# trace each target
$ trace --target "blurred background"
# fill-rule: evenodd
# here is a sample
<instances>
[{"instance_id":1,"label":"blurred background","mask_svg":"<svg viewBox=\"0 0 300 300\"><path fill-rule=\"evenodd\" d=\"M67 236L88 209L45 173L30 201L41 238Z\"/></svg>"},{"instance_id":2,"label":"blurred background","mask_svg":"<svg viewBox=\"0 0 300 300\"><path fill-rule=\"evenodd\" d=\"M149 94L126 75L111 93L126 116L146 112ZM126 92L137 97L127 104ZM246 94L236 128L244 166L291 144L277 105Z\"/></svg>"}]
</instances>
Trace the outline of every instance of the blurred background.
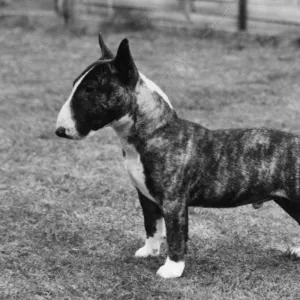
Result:
<instances>
[{"instance_id":1,"label":"blurred background","mask_svg":"<svg viewBox=\"0 0 300 300\"><path fill-rule=\"evenodd\" d=\"M22 0L1 0L1 16L17 14L19 15L44 16L51 16L51 11L55 11L61 18L66 25L75 24L83 30L96 30L101 22L108 21L121 23L124 22L137 23L136 26L141 26L152 25L163 27L177 27L193 29L221 29L227 31L246 30L253 33L260 33L276 34L299 29L298 28L300 21L300 4L299 0L152 0L150 1L144 0L54 0Z\"/></svg>"},{"instance_id":2,"label":"blurred background","mask_svg":"<svg viewBox=\"0 0 300 300\"><path fill-rule=\"evenodd\" d=\"M256 300L299 299L300 283L300 263L285 252L288 245L300 245L299 226L273 202L265 203L258 211L249 206L226 210L195 208L190 209L190 237L184 277L178 280L163 281L154 274L165 261L166 253L164 244L161 257L136 260L132 255L143 245L145 237L142 214L136 193L123 167L120 144L114 132L108 127L89 139L79 142L57 138L54 133L57 115L71 92L73 80L91 63L100 57L97 33L101 31L106 43L114 53L124 36L129 38L131 50L138 69L162 88L169 97L179 116L201 124L211 129L224 128L269 127L300 134L300 8L298 0L193 0L106 0L0 0L0 299L43 300L155 299Z\"/></svg>"}]
</instances>

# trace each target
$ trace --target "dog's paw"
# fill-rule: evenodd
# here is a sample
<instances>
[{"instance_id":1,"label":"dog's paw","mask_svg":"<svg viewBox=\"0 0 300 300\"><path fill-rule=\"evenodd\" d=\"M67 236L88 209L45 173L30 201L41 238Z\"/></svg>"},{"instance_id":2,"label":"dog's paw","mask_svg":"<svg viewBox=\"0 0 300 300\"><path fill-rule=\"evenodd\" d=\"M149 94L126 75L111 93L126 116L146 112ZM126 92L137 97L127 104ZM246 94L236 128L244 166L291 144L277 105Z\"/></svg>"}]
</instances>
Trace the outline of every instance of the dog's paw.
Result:
<instances>
[{"instance_id":1,"label":"dog's paw","mask_svg":"<svg viewBox=\"0 0 300 300\"><path fill-rule=\"evenodd\" d=\"M169 257L168 257L164 265L159 268L157 272L158 275L163 278L174 278L181 277L184 270L185 264L185 262L184 261L176 262L170 260Z\"/></svg>"},{"instance_id":2,"label":"dog's paw","mask_svg":"<svg viewBox=\"0 0 300 300\"><path fill-rule=\"evenodd\" d=\"M300 258L300 247L292 247L290 248L289 248L287 252L297 257L298 258Z\"/></svg>"},{"instance_id":3,"label":"dog's paw","mask_svg":"<svg viewBox=\"0 0 300 300\"><path fill-rule=\"evenodd\" d=\"M150 247L146 245L142 247L136 251L135 256L136 257L143 257L154 256L158 256L160 253L159 249L150 248Z\"/></svg>"}]
</instances>

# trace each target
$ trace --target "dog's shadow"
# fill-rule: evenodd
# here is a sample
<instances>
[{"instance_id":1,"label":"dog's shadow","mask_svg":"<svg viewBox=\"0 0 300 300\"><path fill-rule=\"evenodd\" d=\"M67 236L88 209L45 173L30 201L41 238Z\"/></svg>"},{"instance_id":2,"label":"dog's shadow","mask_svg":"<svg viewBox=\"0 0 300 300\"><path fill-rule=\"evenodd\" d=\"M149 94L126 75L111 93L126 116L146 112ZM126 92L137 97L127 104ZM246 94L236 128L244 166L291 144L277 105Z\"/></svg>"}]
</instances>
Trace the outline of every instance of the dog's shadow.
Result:
<instances>
[{"instance_id":1,"label":"dog's shadow","mask_svg":"<svg viewBox=\"0 0 300 300\"><path fill-rule=\"evenodd\" d=\"M217 281L232 280L238 278L243 281L252 279L257 277L270 278L276 274L283 276L293 277L293 274L299 274L300 270L300 259L297 259L288 253L275 248L266 248L255 242L241 239L238 242L229 240L225 242L220 240L213 245L208 247L198 245L191 242L188 243L188 253L186 256L186 268L184 274L186 280L198 278L198 284L208 285L213 284ZM157 257L139 258L134 257L135 251L141 246L140 241L126 245L123 254L121 258L116 258L116 262L111 262L111 267L118 263L120 273L126 274L126 270L131 269L131 272L135 272L138 277L142 274L147 274L151 277L154 276L159 267L164 264L166 257L166 244L164 243L162 247L161 255ZM111 268L107 264L106 268Z\"/></svg>"},{"instance_id":2,"label":"dog's shadow","mask_svg":"<svg viewBox=\"0 0 300 300\"><path fill-rule=\"evenodd\" d=\"M233 281L237 279L240 281L248 281L254 278L263 278L272 280L275 275L281 274L281 276L296 278L293 274L299 274L300 268L300 259L285 251L280 250L276 248L267 248L256 242L249 241L244 238L237 241L235 239L224 242L224 240L216 242L213 246L200 248L191 242L189 245L189 249L186 261L186 268L185 277L189 278L198 277L206 284L209 284L219 280L229 280Z\"/></svg>"}]
</instances>

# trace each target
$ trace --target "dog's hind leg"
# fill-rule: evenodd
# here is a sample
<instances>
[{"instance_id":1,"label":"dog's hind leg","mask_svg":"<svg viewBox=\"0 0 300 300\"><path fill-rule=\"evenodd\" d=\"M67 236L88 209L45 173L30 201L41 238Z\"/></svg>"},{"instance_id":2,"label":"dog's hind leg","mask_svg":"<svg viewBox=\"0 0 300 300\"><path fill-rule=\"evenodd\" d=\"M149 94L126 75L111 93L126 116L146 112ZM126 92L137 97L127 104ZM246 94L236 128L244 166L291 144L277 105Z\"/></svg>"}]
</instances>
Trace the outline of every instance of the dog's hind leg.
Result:
<instances>
[{"instance_id":1,"label":"dog's hind leg","mask_svg":"<svg viewBox=\"0 0 300 300\"><path fill-rule=\"evenodd\" d=\"M136 251L135 256L138 257L157 256L160 252L160 247L162 242L166 235L165 230L165 225L164 220L162 216L162 212L158 205L151 200L146 197L140 192L138 190L138 194L142 209L144 217L144 224L146 232L146 241L143 247Z\"/></svg>"},{"instance_id":2,"label":"dog's hind leg","mask_svg":"<svg viewBox=\"0 0 300 300\"><path fill-rule=\"evenodd\" d=\"M292 202L291 200L284 198L283 198L274 199L274 201L284 210L300 225L300 202L298 203ZM290 252L290 253L295 255L298 257L300 257L300 247L292 247L287 250Z\"/></svg>"}]
</instances>

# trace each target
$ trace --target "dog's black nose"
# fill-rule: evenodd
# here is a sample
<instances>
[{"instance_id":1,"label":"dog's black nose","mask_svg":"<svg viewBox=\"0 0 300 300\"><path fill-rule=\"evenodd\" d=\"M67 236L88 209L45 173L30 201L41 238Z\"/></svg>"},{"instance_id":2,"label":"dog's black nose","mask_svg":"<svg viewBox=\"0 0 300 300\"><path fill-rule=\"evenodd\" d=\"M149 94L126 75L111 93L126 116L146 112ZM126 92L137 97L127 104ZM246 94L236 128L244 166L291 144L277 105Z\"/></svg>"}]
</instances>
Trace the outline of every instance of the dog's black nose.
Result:
<instances>
[{"instance_id":1,"label":"dog's black nose","mask_svg":"<svg viewBox=\"0 0 300 300\"><path fill-rule=\"evenodd\" d=\"M67 130L63 127L58 127L60 128L56 129L55 134L60 137L65 138L67 138L66 131Z\"/></svg>"}]
</instances>

